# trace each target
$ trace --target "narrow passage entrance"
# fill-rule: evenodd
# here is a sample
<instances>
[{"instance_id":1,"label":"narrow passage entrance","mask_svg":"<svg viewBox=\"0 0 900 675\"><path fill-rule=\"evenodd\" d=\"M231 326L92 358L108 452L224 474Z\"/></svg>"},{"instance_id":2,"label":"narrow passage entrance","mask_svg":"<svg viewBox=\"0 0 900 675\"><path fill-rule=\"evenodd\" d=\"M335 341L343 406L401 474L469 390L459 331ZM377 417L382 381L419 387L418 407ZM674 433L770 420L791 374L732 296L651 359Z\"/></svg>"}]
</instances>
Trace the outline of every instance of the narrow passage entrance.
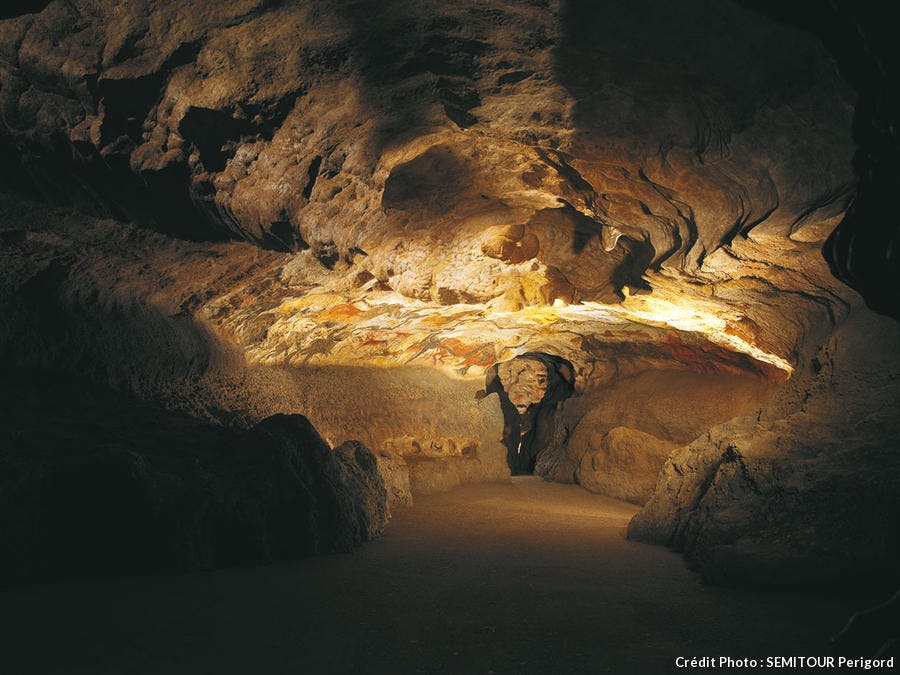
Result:
<instances>
[{"instance_id":1,"label":"narrow passage entrance","mask_svg":"<svg viewBox=\"0 0 900 675\"><path fill-rule=\"evenodd\" d=\"M573 394L574 371L571 363L563 358L545 353L531 352L499 364L487 374L486 391L498 393L504 418L503 441L507 449L507 459L512 475L534 474L540 455L554 455L564 450L567 435L561 423L561 403Z\"/></svg>"}]
</instances>

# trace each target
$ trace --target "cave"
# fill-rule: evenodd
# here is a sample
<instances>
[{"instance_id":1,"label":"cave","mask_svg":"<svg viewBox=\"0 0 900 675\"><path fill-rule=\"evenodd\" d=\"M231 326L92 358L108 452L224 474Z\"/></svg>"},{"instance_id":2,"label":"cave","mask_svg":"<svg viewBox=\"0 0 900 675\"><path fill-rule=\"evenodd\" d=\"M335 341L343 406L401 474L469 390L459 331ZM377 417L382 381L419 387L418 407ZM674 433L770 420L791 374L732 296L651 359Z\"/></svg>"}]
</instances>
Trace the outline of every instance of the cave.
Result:
<instances>
[{"instance_id":1,"label":"cave","mask_svg":"<svg viewBox=\"0 0 900 675\"><path fill-rule=\"evenodd\" d=\"M0 594L0 668L13 673L487 672L652 672L813 667L894 668L900 622L900 319L897 208L897 49L886 10L835 2L542 0L294 1L17 0L0 10Z\"/></svg>"}]
</instances>

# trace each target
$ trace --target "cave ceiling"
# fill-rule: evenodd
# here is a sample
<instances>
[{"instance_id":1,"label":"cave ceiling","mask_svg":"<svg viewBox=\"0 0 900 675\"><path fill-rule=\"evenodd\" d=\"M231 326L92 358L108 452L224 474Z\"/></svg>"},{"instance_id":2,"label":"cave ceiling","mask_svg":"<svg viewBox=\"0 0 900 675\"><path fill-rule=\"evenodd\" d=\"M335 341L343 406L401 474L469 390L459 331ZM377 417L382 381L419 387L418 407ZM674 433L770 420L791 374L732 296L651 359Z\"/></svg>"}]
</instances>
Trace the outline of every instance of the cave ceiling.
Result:
<instances>
[{"instance_id":1,"label":"cave ceiling","mask_svg":"<svg viewBox=\"0 0 900 675\"><path fill-rule=\"evenodd\" d=\"M53 0L42 11L0 21L0 145L6 182L20 192L100 217L90 229L63 218L26 226L27 213L8 208L28 232L21 244L35 274L55 256L77 261L101 285L175 312L189 312L257 363L280 365L423 365L463 377L480 376L490 365L530 351L553 352L574 363L579 384L612 368L659 364L712 372L749 372L779 382L790 376L801 343L822 323L834 322L856 299L829 273L821 247L847 209L854 191L852 120L855 96L815 38L728 2L338 2Z\"/></svg>"}]
</instances>

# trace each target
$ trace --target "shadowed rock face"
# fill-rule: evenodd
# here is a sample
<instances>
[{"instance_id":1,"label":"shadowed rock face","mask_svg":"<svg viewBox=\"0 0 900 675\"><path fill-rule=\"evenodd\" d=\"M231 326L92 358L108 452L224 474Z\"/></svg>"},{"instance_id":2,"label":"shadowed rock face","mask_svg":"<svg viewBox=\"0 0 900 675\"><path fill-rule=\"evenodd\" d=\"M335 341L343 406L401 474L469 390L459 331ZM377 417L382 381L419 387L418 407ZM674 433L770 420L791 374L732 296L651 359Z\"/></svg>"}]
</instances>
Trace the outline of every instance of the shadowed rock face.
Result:
<instances>
[{"instance_id":1,"label":"shadowed rock face","mask_svg":"<svg viewBox=\"0 0 900 675\"><path fill-rule=\"evenodd\" d=\"M820 243L846 207L852 185L850 123L853 99L813 40L730 4L694 2L676 7L596 2L383 3L362 7L326 2L272 4L256 0L216 3L84 2L52 2L42 12L3 22L0 103L4 112L3 146L20 157L15 180L50 198L148 222L159 230L190 238L239 237L272 249L309 250L326 268L354 266L405 296L447 304L494 300L512 308L561 300L616 300L625 286L644 288L643 272L661 267L693 272L711 252L752 231Z\"/></svg>"},{"instance_id":2,"label":"shadowed rock face","mask_svg":"<svg viewBox=\"0 0 900 675\"><path fill-rule=\"evenodd\" d=\"M900 343L900 328L894 321L859 310L818 351L808 371L799 375L757 412L717 426L670 455L658 478L656 489L643 510L630 522L629 537L669 545L683 551L707 579L720 583L747 583L763 586L877 579L897 583L898 540L893 534L900 524L898 441L900 437L900 420L894 403L900 399L900 367L896 354L879 345Z\"/></svg>"},{"instance_id":3,"label":"shadowed rock face","mask_svg":"<svg viewBox=\"0 0 900 675\"><path fill-rule=\"evenodd\" d=\"M1 353L9 363L75 371L197 416L241 427L280 412L305 414L333 447L352 437L372 448L394 504L409 503L411 495L505 476L503 420L496 399L481 392L486 372L532 352L570 363L572 397L558 402L537 473L637 501L647 500L654 467L672 447L691 456L663 469L642 518L653 516L654 539L676 545L716 569L785 543L761 534L770 522L743 471L737 456L793 457L804 436L786 431L811 399L849 415L816 417L822 460L808 463L811 487L837 474L843 495L870 488L867 475L829 453L891 447L893 426L865 424L868 396L875 406L883 394L839 387L821 390L821 347L849 320L868 320L859 297L835 278L848 279L849 238L831 236L832 270L821 255L833 228L876 218L864 193L847 211L861 167L851 124L856 98L814 37L730 2L418 2L181 2L58 0L0 22L0 175L4 190L65 207L63 211L2 195ZM723 480L749 514L724 535L701 537L729 507L715 491L693 501L693 484L724 471ZM864 354L887 375L898 371L888 332L878 329ZM727 421L750 412L771 421L749 450ZM852 265L860 288L879 285L883 270ZM788 474L775 460L763 468L779 495ZM897 506L877 489L866 513ZM722 435L704 445L690 442L723 422ZM709 541L742 543L709 555ZM852 341L838 339L833 353L852 354ZM778 404L759 410L778 387ZM814 552L816 534L800 546Z\"/></svg>"},{"instance_id":4,"label":"shadowed rock face","mask_svg":"<svg viewBox=\"0 0 900 675\"><path fill-rule=\"evenodd\" d=\"M4 370L3 404L10 417L2 430L0 457L0 520L5 534L1 547L0 585L88 576L142 572L179 571L262 563L316 554L347 552L381 534L387 521L386 492L372 453L359 443L346 443L332 451L305 417L277 414L241 434L160 409L96 386L88 381L35 371Z\"/></svg>"},{"instance_id":5,"label":"shadowed rock face","mask_svg":"<svg viewBox=\"0 0 900 675\"><path fill-rule=\"evenodd\" d=\"M894 290L900 284L900 225L897 220L893 187L900 176L896 159L900 150L900 140L897 133L900 108L893 86L900 74L900 51L892 25L885 18L879 6L858 3L847 0L836 0L825 7L816 2L803 0L789 4L762 0L743 0L742 4L755 9L789 25L800 27L816 35L836 61L842 76L860 93L854 115L854 139L858 148L854 157L854 169L858 179L856 195L845 216L827 241L824 252L834 274L863 295L868 305L880 313L900 318L900 302Z\"/></svg>"}]
</instances>

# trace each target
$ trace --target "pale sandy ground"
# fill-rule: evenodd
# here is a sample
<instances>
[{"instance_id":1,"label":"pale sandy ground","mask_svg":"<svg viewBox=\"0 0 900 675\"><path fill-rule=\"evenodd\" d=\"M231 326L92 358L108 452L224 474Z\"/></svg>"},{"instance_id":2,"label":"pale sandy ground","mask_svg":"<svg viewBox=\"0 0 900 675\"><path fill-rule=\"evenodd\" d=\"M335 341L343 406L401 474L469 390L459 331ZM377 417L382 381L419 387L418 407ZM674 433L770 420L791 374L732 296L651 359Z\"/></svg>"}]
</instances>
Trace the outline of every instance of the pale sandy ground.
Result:
<instances>
[{"instance_id":1,"label":"pale sandy ground","mask_svg":"<svg viewBox=\"0 0 900 675\"><path fill-rule=\"evenodd\" d=\"M419 500L415 508L396 513L385 536L354 553L263 567L201 573L47 585L0 591L0 673L220 674L291 673L577 673L651 673L672 671L675 656L828 655L827 637L838 630L853 608L833 588L806 595L732 590L704 586L678 556L662 548L624 540L624 529L636 507L527 476L507 485L474 486Z\"/></svg>"}]
</instances>

